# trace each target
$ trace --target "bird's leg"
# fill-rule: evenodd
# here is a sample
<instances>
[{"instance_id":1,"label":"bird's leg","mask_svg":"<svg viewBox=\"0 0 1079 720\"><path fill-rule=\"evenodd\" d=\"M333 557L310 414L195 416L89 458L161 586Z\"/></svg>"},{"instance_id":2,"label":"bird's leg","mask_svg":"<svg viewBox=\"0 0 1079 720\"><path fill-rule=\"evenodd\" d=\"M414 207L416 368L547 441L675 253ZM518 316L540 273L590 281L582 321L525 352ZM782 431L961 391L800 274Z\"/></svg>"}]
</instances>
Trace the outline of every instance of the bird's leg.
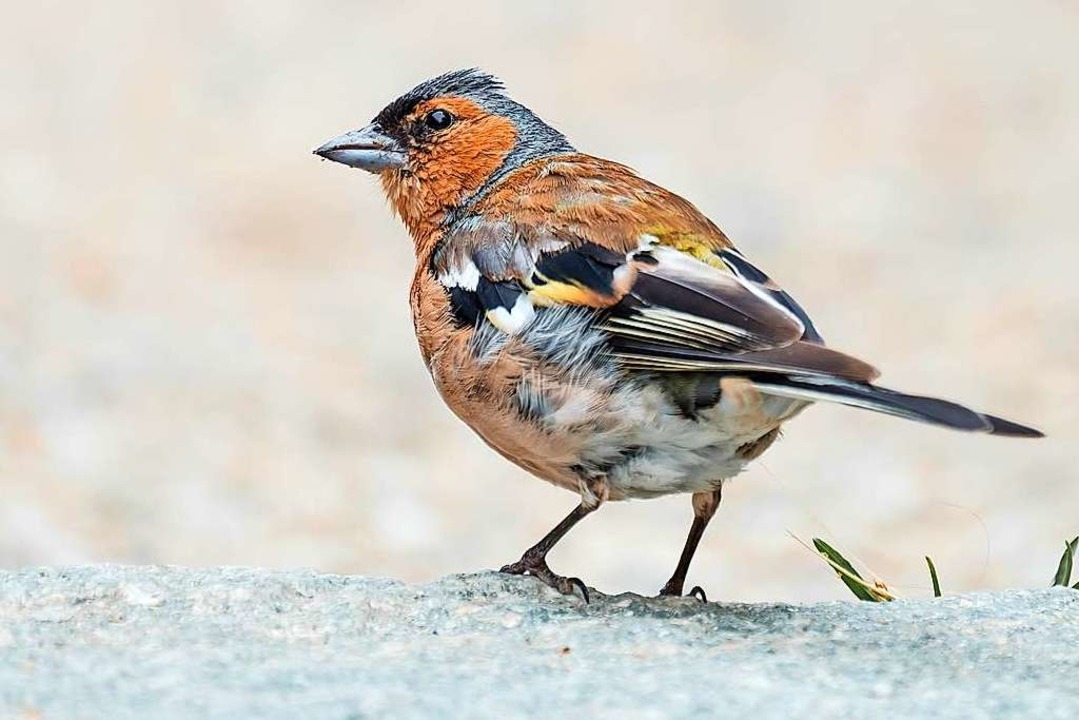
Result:
<instances>
[{"instance_id":1,"label":"bird's leg","mask_svg":"<svg viewBox=\"0 0 1079 720\"><path fill-rule=\"evenodd\" d=\"M660 596L679 596L683 594L684 583L692 559L707 526L717 510L721 500L721 487L717 487L715 491L695 493L692 497L692 503L694 514L694 519L688 534L685 545L674 573L660 591ZM690 594L705 602L707 598L703 590L699 586L693 588Z\"/></svg>"},{"instance_id":2,"label":"bird's leg","mask_svg":"<svg viewBox=\"0 0 1079 720\"><path fill-rule=\"evenodd\" d=\"M597 482L582 482L582 502L538 542L526 551L517 562L502 567L500 572L519 575L526 574L535 577L563 594L574 594L575 588L587 603L590 599L587 587L581 579L576 577L566 577L555 574L547 564L546 557L550 550L583 518L597 509L607 497L607 488L605 483Z\"/></svg>"}]
</instances>

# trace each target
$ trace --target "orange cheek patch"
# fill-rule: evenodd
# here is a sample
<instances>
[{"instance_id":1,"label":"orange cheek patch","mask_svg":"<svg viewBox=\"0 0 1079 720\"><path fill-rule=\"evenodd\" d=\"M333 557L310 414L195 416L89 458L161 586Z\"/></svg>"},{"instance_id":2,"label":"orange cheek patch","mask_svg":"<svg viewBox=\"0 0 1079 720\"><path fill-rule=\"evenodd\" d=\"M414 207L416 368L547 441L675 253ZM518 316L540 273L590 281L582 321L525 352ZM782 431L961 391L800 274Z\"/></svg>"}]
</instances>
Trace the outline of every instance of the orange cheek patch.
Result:
<instances>
[{"instance_id":1,"label":"orange cheek patch","mask_svg":"<svg viewBox=\"0 0 1079 720\"><path fill-rule=\"evenodd\" d=\"M414 112L419 118L436 109L442 109L453 115L457 121L446 130L433 137L417 171L431 195L444 205L454 204L479 188L498 168L515 145L517 134L513 123L508 119L490 114L474 102L461 98L446 97L432 100L422 104Z\"/></svg>"},{"instance_id":2,"label":"orange cheek patch","mask_svg":"<svg viewBox=\"0 0 1079 720\"><path fill-rule=\"evenodd\" d=\"M497 170L516 144L517 132L511 120L490 114L474 102L459 98L440 98L420 104L411 116L412 122L421 122L426 114L436 109L445 110L454 116L455 122L445 130L433 133L413 150L412 172L406 175L398 173L383 173L383 185L395 208L415 238L426 237L435 231L445 210L473 194Z\"/></svg>"},{"instance_id":3,"label":"orange cheek patch","mask_svg":"<svg viewBox=\"0 0 1079 720\"><path fill-rule=\"evenodd\" d=\"M449 129L433 146L423 164L423 173L431 184L432 193L446 204L453 204L475 191L496 171L513 148L516 140L516 131L511 121L502 117L486 115L475 119L463 119Z\"/></svg>"}]
</instances>

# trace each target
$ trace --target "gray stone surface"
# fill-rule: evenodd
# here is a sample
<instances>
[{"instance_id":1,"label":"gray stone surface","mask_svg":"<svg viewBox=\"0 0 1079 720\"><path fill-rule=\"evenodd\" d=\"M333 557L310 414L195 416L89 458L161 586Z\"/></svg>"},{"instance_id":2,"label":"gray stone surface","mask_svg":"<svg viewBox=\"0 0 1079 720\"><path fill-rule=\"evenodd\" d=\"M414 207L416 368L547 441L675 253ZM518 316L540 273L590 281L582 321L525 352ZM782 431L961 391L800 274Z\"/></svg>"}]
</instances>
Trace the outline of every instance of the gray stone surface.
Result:
<instances>
[{"instance_id":1,"label":"gray stone surface","mask_svg":"<svg viewBox=\"0 0 1079 720\"><path fill-rule=\"evenodd\" d=\"M0 716L28 719L122 718L420 718L571 717L576 718L829 717L1079 718L1079 592L1060 589L981 594L880 605L850 602L797 605L700 604L692 599L644 599L637 596L596 596L590 605L555 594L533 580L486 573L448 577L419 587L390 580L248 569L92 566L67 569L29 569L0 575Z\"/></svg>"}]
</instances>

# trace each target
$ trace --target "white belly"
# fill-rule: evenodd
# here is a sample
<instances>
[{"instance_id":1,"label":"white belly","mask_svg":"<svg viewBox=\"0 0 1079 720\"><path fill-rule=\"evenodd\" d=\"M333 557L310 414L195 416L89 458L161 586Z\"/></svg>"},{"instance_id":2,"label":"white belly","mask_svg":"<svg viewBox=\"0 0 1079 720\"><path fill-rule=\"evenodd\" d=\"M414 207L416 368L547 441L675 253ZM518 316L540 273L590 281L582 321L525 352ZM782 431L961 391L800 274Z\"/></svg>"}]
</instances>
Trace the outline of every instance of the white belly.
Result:
<instances>
[{"instance_id":1,"label":"white belly","mask_svg":"<svg viewBox=\"0 0 1079 720\"><path fill-rule=\"evenodd\" d=\"M674 493L692 493L715 489L722 481L739 474L754 455L744 450L805 408L806 402L760 394L747 380L736 378L723 379L720 402L693 418L684 416L659 388L648 386L624 390L613 395L603 413L607 416L598 424L602 428L582 440L583 457L610 463L607 478L613 498L645 498Z\"/></svg>"}]
</instances>

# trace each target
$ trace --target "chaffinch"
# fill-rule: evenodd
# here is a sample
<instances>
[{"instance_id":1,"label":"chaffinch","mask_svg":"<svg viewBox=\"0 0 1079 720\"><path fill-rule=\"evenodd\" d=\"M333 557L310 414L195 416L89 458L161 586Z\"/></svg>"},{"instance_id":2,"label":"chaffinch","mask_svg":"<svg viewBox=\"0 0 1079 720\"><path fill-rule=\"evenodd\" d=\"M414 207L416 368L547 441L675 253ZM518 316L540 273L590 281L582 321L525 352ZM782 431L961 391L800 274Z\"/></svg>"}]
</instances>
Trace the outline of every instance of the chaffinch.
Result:
<instances>
[{"instance_id":1,"label":"chaffinch","mask_svg":"<svg viewBox=\"0 0 1079 720\"><path fill-rule=\"evenodd\" d=\"M694 517L681 558L661 595L681 595L693 553L720 502L722 486L774 443L782 425L815 401L827 401L961 430L1017 437L1038 437L1039 431L944 400L901 393L872 384L879 373L867 363L827 347L804 309L733 246L723 232L688 201L642 178L626 166L578 152L563 135L507 95L500 80L472 68L451 72L424 82L386 106L369 125L329 141L315 151L321 157L377 174L393 207L413 238L417 261L410 292L411 310L422 356L445 403L493 449L536 476L580 495L579 505L549 533L502 572L532 575L562 592L589 595L583 581L555 574L546 563L547 552L581 519L608 501L690 492Z\"/></svg>"}]
</instances>

